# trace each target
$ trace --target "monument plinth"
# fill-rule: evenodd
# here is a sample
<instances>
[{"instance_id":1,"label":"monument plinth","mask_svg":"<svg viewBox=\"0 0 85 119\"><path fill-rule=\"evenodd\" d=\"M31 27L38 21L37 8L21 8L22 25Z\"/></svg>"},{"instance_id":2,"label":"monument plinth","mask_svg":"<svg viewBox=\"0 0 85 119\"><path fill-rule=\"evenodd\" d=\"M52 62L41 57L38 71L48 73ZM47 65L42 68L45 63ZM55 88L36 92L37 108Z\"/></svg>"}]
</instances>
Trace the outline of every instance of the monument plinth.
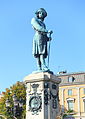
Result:
<instances>
[{"instance_id":1,"label":"monument plinth","mask_svg":"<svg viewBox=\"0 0 85 119\"><path fill-rule=\"evenodd\" d=\"M45 9L43 8L39 8L35 13L36 16L32 18L31 23L33 28L35 32L35 34L33 38L33 48L32 52L33 56L37 59L37 71L33 71L35 72L29 75L24 78L24 82L25 82L27 87L26 92L26 119L56 119L56 117L59 111L59 97L58 93L59 91L59 87L60 79L58 79L56 75L55 76L51 70L50 72L49 66L49 62L50 48L50 44L52 39L51 34L54 32L51 30L47 30L46 26L44 22L44 20L47 15L47 13ZM48 62L47 65L45 59L48 58Z\"/></svg>"},{"instance_id":2,"label":"monument plinth","mask_svg":"<svg viewBox=\"0 0 85 119\"><path fill-rule=\"evenodd\" d=\"M24 78L24 82L25 82L27 87L26 94L26 119L56 119L56 117L59 111L59 98L58 94L59 88L60 79L57 78L56 75L48 73L49 72L41 72L39 73L31 74L27 76Z\"/></svg>"}]
</instances>

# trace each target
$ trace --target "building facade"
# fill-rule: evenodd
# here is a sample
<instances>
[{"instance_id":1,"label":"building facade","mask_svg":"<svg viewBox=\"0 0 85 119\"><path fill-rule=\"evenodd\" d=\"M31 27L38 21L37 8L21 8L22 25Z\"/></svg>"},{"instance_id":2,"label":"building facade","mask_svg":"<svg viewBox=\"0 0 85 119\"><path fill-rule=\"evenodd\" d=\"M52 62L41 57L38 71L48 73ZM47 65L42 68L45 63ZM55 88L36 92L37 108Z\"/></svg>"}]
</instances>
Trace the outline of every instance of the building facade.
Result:
<instances>
[{"instance_id":1,"label":"building facade","mask_svg":"<svg viewBox=\"0 0 85 119\"><path fill-rule=\"evenodd\" d=\"M64 115L65 119L85 119L85 72L70 73L62 72L58 74L57 77L60 78L61 78L61 82L59 88L59 94L60 104L61 110L61 114Z\"/></svg>"}]
</instances>

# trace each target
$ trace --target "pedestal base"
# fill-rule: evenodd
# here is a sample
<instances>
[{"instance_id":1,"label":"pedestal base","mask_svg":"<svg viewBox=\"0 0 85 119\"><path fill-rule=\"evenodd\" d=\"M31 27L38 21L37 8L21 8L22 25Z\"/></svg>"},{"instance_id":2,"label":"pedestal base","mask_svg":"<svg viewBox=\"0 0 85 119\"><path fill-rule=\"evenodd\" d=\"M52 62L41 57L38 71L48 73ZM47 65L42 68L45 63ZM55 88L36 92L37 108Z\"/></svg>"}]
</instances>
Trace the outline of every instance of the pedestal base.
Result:
<instances>
[{"instance_id":1,"label":"pedestal base","mask_svg":"<svg viewBox=\"0 0 85 119\"><path fill-rule=\"evenodd\" d=\"M59 98L58 94L60 79L59 79L54 75L47 72L41 72L39 73L31 74L27 76L24 78L24 82L25 82L27 87L26 94L27 92L26 103L26 119L56 119L57 113L58 115L59 107Z\"/></svg>"}]
</instances>

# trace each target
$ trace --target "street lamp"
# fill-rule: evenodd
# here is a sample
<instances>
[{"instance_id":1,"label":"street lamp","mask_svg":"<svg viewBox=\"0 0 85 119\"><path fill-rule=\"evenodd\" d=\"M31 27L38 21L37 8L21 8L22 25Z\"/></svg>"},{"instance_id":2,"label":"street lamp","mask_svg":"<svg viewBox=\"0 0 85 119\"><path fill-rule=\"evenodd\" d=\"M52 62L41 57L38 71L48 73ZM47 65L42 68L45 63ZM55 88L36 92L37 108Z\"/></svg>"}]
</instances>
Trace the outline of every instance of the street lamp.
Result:
<instances>
[{"instance_id":1,"label":"street lamp","mask_svg":"<svg viewBox=\"0 0 85 119\"><path fill-rule=\"evenodd\" d=\"M15 119L16 119L21 116L21 114L23 110L23 101L21 97L18 101L16 94L15 96L15 94L12 96L13 100L13 109L10 104L11 104L11 102L8 98L5 103L6 105L7 113L10 114L11 114L11 111L13 116Z\"/></svg>"},{"instance_id":2,"label":"street lamp","mask_svg":"<svg viewBox=\"0 0 85 119\"><path fill-rule=\"evenodd\" d=\"M9 115L11 111L10 104L10 100L8 98L5 103L6 104L6 108Z\"/></svg>"},{"instance_id":3,"label":"street lamp","mask_svg":"<svg viewBox=\"0 0 85 119\"><path fill-rule=\"evenodd\" d=\"M10 107L10 102L8 98L5 103L6 105L6 107Z\"/></svg>"}]
</instances>

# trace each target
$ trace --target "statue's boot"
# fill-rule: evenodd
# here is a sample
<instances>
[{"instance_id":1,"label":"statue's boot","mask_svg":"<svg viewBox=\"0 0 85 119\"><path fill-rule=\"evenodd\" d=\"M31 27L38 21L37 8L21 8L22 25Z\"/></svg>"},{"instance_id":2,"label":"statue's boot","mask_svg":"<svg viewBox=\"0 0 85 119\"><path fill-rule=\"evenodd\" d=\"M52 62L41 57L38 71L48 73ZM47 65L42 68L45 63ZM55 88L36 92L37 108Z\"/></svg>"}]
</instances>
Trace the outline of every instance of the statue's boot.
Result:
<instances>
[{"instance_id":1,"label":"statue's boot","mask_svg":"<svg viewBox=\"0 0 85 119\"><path fill-rule=\"evenodd\" d=\"M45 71L49 70L48 69L47 65L46 67L45 59L42 54L40 57L42 70Z\"/></svg>"},{"instance_id":2,"label":"statue's boot","mask_svg":"<svg viewBox=\"0 0 85 119\"><path fill-rule=\"evenodd\" d=\"M37 66L39 71L42 70L41 65L40 57L38 58L37 59Z\"/></svg>"},{"instance_id":3,"label":"statue's boot","mask_svg":"<svg viewBox=\"0 0 85 119\"><path fill-rule=\"evenodd\" d=\"M43 69L39 66L38 65L38 70L42 70Z\"/></svg>"}]
</instances>

